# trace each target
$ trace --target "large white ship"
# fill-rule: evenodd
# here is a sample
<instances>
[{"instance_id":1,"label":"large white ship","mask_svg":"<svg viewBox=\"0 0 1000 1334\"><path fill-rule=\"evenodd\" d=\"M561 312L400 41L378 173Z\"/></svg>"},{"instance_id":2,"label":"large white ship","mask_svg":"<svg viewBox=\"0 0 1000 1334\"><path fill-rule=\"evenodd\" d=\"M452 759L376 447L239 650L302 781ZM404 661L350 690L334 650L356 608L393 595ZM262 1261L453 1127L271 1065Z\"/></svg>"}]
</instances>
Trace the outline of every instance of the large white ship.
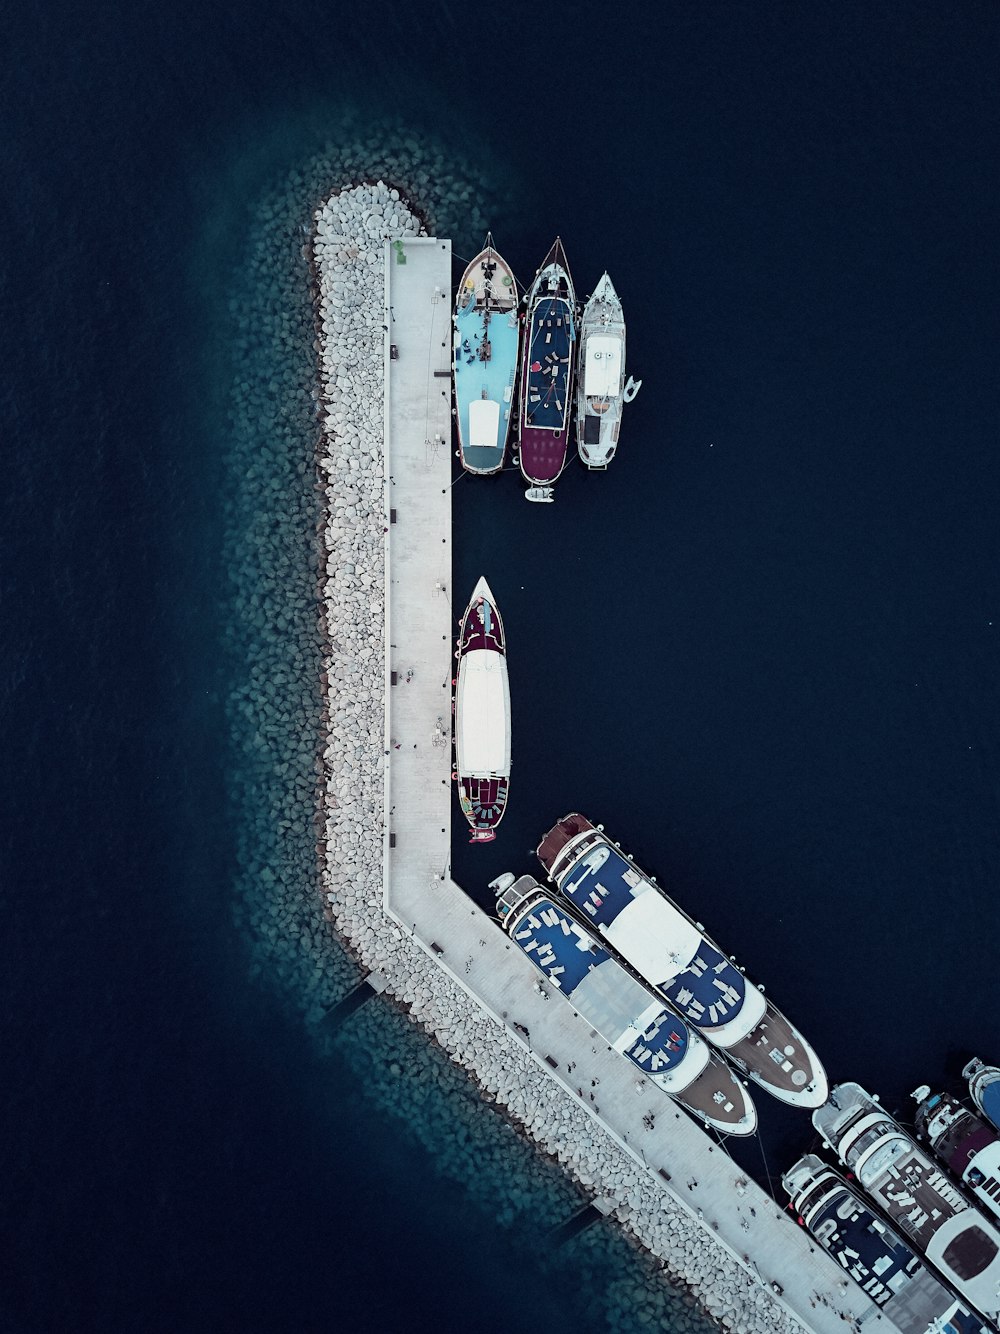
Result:
<instances>
[{"instance_id":1,"label":"large white ship","mask_svg":"<svg viewBox=\"0 0 1000 1334\"><path fill-rule=\"evenodd\" d=\"M744 1136L754 1133L758 1121L754 1105L723 1059L715 1053L660 998L635 978L602 946L598 937L565 904L558 902L529 875L515 879L509 873L494 881L499 919L513 941L593 1029L652 1082L720 1134Z\"/></svg>"},{"instance_id":2,"label":"large white ship","mask_svg":"<svg viewBox=\"0 0 1000 1334\"><path fill-rule=\"evenodd\" d=\"M835 1086L827 1103L812 1114L815 1129L895 1226L937 1269L957 1293L1000 1331L1000 1233L981 1211L973 1206L911 1137L859 1084L849 1082Z\"/></svg>"},{"instance_id":3,"label":"large white ship","mask_svg":"<svg viewBox=\"0 0 1000 1334\"><path fill-rule=\"evenodd\" d=\"M618 954L708 1040L771 1094L790 1105L815 1108L825 1101L829 1089L825 1071L814 1051L787 1019L721 950L710 937L592 823L576 812L559 821L545 836L536 851L552 882L601 936L611 950Z\"/></svg>"}]
</instances>

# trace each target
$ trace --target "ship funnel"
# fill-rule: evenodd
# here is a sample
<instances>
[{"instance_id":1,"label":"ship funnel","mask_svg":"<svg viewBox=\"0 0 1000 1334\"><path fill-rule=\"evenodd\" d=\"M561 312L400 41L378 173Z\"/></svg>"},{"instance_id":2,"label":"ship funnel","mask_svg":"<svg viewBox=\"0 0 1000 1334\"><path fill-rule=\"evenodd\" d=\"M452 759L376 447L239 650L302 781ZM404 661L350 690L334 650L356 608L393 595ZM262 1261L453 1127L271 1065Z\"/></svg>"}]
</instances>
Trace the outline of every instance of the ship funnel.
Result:
<instances>
[{"instance_id":1,"label":"ship funnel","mask_svg":"<svg viewBox=\"0 0 1000 1334\"><path fill-rule=\"evenodd\" d=\"M931 1091L930 1086L925 1084L920 1086L911 1093L912 1098L920 1104L930 1095Z\"/></svg>"}]
</instances>

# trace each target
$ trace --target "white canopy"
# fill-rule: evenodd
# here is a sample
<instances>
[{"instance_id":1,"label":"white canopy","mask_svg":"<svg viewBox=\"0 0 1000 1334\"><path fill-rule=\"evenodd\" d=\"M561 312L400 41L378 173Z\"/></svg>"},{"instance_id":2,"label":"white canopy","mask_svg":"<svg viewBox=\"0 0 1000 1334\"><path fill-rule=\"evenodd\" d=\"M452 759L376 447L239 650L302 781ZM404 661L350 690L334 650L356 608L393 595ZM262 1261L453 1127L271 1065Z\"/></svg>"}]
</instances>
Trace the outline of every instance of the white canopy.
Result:
<instances>
[{"instance_id":1,"label":"white canopy","mask_svg":"<svg viewBox=\"0 0 1000 1334\"><path fill-rule=\"evenodd\" d=\"M584 392L586 396L601 397L618 396L621 386L622 361L621 339L613 336L592 334L587 338L584 374Z\"/></svg>"},{"instance_id":2,"label":"white canopy","mask_svg":"<svg viewBox=\"0 0 1000 1334\"><path fill-rule=\"evenodd\" d=\"M698 952L702 938L695 927L657 892L651 888L628 904L605 932L608 942L643 976L659 986L685 969Z\"/></svg>"},{"instance_id":3,"label":"white canopy","mask_svg":"<svg viewBox=\"0 0 1000 1334\"><path fill-rule=\"evenodd\" d=\"M500 406L497 401L479 398L471 400L469 404L469 447L497 447L499 438Z\"/></svg>"},{"instance_id":4,"label":"white canopy","mask_svg":"<svg viewBox=\"0 0 1000 1334\"><path fill-rule=\"evenodd\" d=\"M510 775L510 703L506 660L503 655L488 649L477 649L461 657L456 692L456 756L459 775L466 776Z\"/></svg>"}]
</instances>

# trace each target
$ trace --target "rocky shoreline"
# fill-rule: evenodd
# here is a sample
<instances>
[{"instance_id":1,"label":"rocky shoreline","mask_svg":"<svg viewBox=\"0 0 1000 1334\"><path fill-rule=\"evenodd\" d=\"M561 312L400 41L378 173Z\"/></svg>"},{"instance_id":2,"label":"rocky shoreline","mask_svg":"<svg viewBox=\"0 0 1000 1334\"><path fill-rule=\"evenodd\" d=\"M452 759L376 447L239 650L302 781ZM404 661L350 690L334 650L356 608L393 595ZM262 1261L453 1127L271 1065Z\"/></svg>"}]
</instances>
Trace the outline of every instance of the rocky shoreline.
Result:
<instances>
[{"instance_id":1,"label":"rocky shoreline","mask_svg":"<svg viewBox=\"0 0 1000 1334\"><path fill-rule=\"evenodd\" d=\"M396 189L379 180L338 191L316 211L312 248L321 371L319 470L325 493L325 566L320 570L328 646L324 669L327 729L322 757L325 786L322 807L323 892L327 915L363 967L387 978L387 991L496 1102L590 1194L610 1196L617 1202L612 1215L722 1326L749 1334L779 1334L800 1328L757 1280L719 1243L689 1209L655 1181L578 1102L547 1077L508 1030L486 1021L477 1004L382 911L384 688L383 284L385 240L424 234L421 220ZM652 1322L656 1313L639 1306L639 1323Z\"/></svg>"}]
</instances>

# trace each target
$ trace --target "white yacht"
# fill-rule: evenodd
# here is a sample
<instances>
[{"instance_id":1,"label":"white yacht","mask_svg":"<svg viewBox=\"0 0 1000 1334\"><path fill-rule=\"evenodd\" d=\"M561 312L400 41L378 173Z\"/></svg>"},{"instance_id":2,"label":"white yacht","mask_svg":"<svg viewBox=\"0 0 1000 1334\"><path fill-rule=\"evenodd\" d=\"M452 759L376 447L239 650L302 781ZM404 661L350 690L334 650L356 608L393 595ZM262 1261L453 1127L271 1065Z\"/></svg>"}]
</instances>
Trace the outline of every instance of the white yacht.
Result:
<instances>
[{"instance_id":1,"label":"white yacht","mask_svg":"<svg viewBox=\"0 0 1000 1334\"><path fill-rule=\"evenodd\" d=\"M606 468L617 449L623 404L631 401L638 392L642 381L625 380L626 331L621 301L606 271L585 306L581 322L576 399L577 413L576 425L578 452L583 463L590 469L601 470Z\"/></svg>"}]
</instances>

